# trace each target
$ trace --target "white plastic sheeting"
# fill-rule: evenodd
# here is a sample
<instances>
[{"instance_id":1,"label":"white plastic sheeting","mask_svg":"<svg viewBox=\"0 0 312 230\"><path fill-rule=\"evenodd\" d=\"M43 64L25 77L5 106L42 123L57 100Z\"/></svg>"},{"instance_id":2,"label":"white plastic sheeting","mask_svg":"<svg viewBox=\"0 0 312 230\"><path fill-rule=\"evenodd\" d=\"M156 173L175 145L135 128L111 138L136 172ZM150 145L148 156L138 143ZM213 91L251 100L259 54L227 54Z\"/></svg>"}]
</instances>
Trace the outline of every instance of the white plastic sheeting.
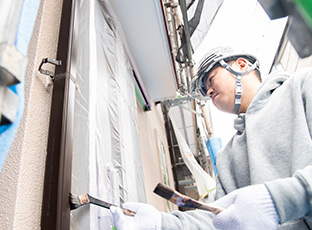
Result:
<instances>
[{"instance_id":1,"label":"white plastic sheeting","mask_svg":"<svg viewBox=\"0 0 312 230\"><path fill-rule=\"evenodd\" d=\"M75 81L70 88L69 107L74 116L68 119L73 119L72 138L73 163L72 168L72 180L71 193L78 195L86 192L95 197L118 205L127 200L145 202L146 198L144 186L142 163L138 132L137 111L134 80L130 66L124 50L123 42L119 35L119 25L107 1L95 0L77 0L75 6L75 13L71 65L70 73ZM113 224L109 210L94 205L86 205L78 209L71 211L71 229L79 229L83 230L92 229L112 229Z\"/></svg>"},{"instance_id":2,"label":"white plastic sheeting","mask_svg":"<svg viewBox=\"0 0 312 230\"><path fill-rule=\"evenodd\" d=\"M169 112L169 116L173 127L178 144L181 155L185 163L195 179L198 192L201 198L208 193L208 199L201 199L205 202L210 202L214 201L215 194L216 190L216 184L214 179L206 172L203 169L198 163L195 158L193 153L181 132L181 126L183 129L183 124L178 124L177 120L180 118L177 115L177 110L180 107L172 107Z\"/></svg>"},{"instance_id":3,"label":"white plastic sheeting","mask_svg":"<svg viewBox=\"0 0 312 230\"><path fill-rule=\"evenodd\" d=\"M192 107L191 105L191 101L182 104L178 106L174 106L170 108L170 114L172 118L173 116L179 129L181 129L181 133L190 149L191 152L195 155L197 155L197 152L196 135L194 131L195 129L195 120L193 119L193 115L191 111Z\"/></svg>"}]
</instances>

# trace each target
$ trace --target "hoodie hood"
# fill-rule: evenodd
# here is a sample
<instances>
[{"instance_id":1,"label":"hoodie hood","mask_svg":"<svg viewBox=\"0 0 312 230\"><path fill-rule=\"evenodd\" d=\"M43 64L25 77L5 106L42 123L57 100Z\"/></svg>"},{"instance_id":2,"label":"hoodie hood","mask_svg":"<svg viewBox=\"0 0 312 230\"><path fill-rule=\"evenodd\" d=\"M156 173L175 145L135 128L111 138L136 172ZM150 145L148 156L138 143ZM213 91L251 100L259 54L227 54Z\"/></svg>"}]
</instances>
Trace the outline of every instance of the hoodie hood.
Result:
<instances>
[{"instance_id":1,"label":"hoodie hood","mask_svg":"<svg viewBox=\"0 0 312 230\"><path fill-rule=\"evenodd\" d=\"M279 87L289 78L289 74L282 70L276 70L266 77L265 79L259 88L255 96L247 110L247 114L252 113L262 107L270 97L275 90Z\"/></svg>"},{"instance_id":2,"label":"hoodie hood","mask_svg":"<svg viewBox=\"0 0 312 230\"><path fill-rule=\"evenodd\" d=\"M247 111L248 112L239 114L234 120L234 129L238 130L238 134L244 133L245 127L245 120L246 114L251 114L255 112L264 106L269 99L273 92L279 87L289 78L289 74L284 71L280 70L276 70L266 77L259 88L255 96L247 110Z\"/></svg>"}]
</instances>

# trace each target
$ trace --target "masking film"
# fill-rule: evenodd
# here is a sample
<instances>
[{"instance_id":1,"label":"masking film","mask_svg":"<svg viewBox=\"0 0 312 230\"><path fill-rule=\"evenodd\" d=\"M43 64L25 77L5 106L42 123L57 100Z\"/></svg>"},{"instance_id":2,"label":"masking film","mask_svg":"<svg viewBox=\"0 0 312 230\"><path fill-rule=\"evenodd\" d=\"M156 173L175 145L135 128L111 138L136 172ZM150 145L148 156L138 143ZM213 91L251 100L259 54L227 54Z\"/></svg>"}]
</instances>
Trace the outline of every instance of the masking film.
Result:
<instances>
[{"instance_id":1,"label":"masking film","mask_svg":"<svg viewBox=\"0 0 312 230\"><path fill-rule=\"evenodd\" d=\"M89 193L90 195L105 201L118 204L127 201L146 202L144 186L137 118L137 109L134 80L131 68L124 49L124 42L120 35L120 27L108 3L104 1L77 0L75 4L75 14L71 55L71 68L70 72L75 82L75 88L70 90L70 108L73 112L72 121L72 146L73 156L71 193L76 194ZM71 211L71 229L79 230L94 229L112 229L113 225L111 215L108 209L90 205L86 205L78 209Z\"/></svg>"}]
</instances>

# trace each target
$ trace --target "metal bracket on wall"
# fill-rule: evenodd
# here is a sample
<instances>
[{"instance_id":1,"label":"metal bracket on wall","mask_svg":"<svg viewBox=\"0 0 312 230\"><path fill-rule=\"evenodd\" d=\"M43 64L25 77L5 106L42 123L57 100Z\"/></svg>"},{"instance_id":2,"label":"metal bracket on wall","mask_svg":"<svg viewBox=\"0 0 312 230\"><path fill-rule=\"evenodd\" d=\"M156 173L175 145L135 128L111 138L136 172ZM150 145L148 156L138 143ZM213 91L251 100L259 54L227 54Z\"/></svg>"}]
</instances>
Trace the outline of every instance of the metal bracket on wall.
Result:
<instances>
[{"instance_id":1,"label":"metal bracket on wall","mask_svg":"<svg viewBox=\"0 0 312 230\"><path fill-rule=\"evenodd\" d=\"M52 71L44 69L42 69L43 64L47 63L57 66L61 66L62 64L61 60L51 59L53 58L45 58L43 59L42 59L41 63L38 69L38 70L40 73L51 77L51 78L53 82L55 78L54 77L54 73Z\"/></svg>"}]
</instances>

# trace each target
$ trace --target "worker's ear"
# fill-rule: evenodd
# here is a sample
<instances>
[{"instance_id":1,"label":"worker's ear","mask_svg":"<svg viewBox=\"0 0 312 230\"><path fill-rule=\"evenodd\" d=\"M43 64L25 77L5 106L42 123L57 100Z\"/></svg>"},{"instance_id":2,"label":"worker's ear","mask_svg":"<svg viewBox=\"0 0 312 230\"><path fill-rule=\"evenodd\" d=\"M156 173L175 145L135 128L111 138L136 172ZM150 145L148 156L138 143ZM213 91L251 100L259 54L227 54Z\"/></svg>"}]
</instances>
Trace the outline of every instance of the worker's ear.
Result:
<instances>
[{"instance_id":1,"label":"worker's ear","mask_svg":"<svg viewBox=\"0 0 312 230\"><path fill-rule=\"evenodd\" d=\"M243 58L239 58L236 60L236 65L241 69L239 70L243 71L248 69L248 65L247 61Z\"/></svg>"}]
</instances>

